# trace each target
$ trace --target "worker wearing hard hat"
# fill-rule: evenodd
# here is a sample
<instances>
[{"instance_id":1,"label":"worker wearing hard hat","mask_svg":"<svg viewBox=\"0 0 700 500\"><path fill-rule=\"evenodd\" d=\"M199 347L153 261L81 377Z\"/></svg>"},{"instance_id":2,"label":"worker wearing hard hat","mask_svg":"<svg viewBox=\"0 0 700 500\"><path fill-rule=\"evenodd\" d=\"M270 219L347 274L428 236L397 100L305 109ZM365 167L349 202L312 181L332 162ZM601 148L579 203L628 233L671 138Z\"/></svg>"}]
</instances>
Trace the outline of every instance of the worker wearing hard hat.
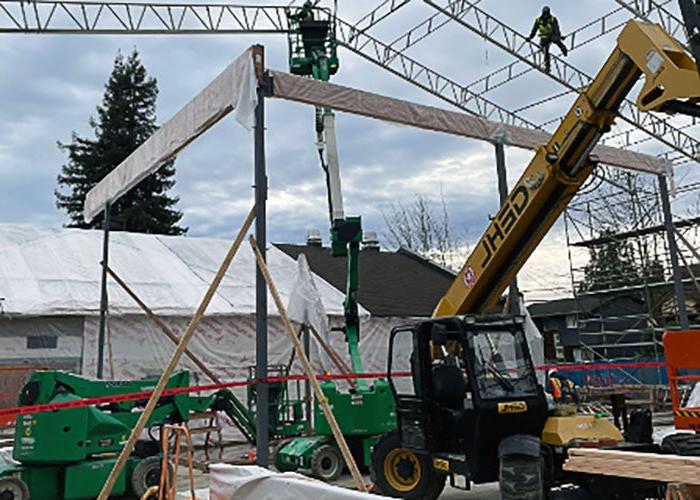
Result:
<instances>
[{"instance_id":1,"label":"worker wearing hard hat","mask_svg":"<svg viewBox=\"0 0 700 500\"><path fill-rule=\"evenodd\" d=\"M580 397L574 383L567 377L553 369L548 372L546 390L552 396L556 409L556 413L561 415L574 414L580 401Z\"/></svg>"},{"instance_id":2,"label":"worker wearing hard hat","mask_svg":"<svg viewBox=\"0 0 700 500\"><path fill-rule=\"evenodd\" d=\"M528 38L530 41L539 31L540 43L540 48L544 56L545 70L548 74L550 71L551 60L550 53L550 45L553 43L559 47L564 57L569 53L562 41L562 37L557 18L552 15L549 7L545 6L542 10L541 16L536 19Z\"/></svg>"},{"instance_id":3,"label":"worker wearing hard hat","mask_svg":"<svg viewBox=\"0 0 700 500\"><path fill-rule=\"evenodd\" d=\"M311 0L307 0L303 5L297 12L294 16L297 21L314 21L314 4Z\"/></svg>"}]
</instances>

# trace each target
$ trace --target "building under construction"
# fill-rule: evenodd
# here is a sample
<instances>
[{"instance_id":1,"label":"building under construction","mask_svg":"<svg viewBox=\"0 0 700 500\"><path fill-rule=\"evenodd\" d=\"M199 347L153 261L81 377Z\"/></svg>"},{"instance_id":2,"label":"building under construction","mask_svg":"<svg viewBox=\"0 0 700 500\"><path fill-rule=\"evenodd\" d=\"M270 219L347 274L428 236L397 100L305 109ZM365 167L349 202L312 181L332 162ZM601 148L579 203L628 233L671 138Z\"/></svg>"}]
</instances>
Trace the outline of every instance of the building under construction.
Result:
<instances>
[{"instance_id":1,"label":"building under construction","mask_svg":"<svg viewBox=\"0 0 700 500\"><path fill-rule=\"evenodd\" d=\"M8 250L0 287L8 313L33 301L76 299L89 271L92 341L72 371L36 366L26 372L14 404L0 410L0 420L10 427L0 472L0 496L3 500L99 498L370 498L369 494L415 499L491 496L505 500L559 498L695 498L700 484L700 357L697 228L697 166L700 144L695 128L700 112L700 7L694 2L609 2L609 10L579 26L563 25L564 7L532 6L532 33L501 4L487 0L385 0L351 23L337 2L310 1L282 6L0 0L0 33L29 35L250 35L250 45L84 195L84 221L101 220L101 232L75 232L94 262L91 272L67 243L37 279L28 263L36 239L10 231L18 245ZM362 266L376 245L358 214L373 207L350 202L341 183L342 120L352 116L491 145L499 203L454 274L431 263L405 269L387 259L373 271L371 294L362 295ZM234 118L252 137L252 192L231 241L156 237L115 232L112 210L122 198L219 123ZM329 246L304 253L269 245L268 211L277 192L269 188L281 171L270 168L272 141L284 140L289 125L266 111L280 103L308 111L309 145L326 188ZM464 44L487 45L505 64L465 85L418 61L416 47L440 38L438 31L465 34ZM565 307L534 304L519 274L557 224L564 226L569 265ZM111 319L122 303L130 305L167 354L146 372L115 377L115 366L128 366L129 352L115 356ZM343 83L343 53L355 54L432 96L431 105ZM362 299L382 297L381 287L399 287L417 305L384 329L370 329ZM269 64L281 48L254 38L278 33L289 67L275 70ZM442 289L427 315L412 288L432 290L439 281ZM41 333L26 336L27 350L57 342L56 335ZM530 160L524 168L506 164L506 151L525 150ZM212 311L240 313L222 328L210 317ZM247 323L250 335L231 343L226 336L240 336L229 323ZM338 261L334 287L318 275ZM182 305L180 322L167 318L167 303ZM165 293L154 274L177 275ZM651 388L650 402L634 399L640 387ZM577 55L598 55L592 71Z\"/></svg>"}]
</instances>

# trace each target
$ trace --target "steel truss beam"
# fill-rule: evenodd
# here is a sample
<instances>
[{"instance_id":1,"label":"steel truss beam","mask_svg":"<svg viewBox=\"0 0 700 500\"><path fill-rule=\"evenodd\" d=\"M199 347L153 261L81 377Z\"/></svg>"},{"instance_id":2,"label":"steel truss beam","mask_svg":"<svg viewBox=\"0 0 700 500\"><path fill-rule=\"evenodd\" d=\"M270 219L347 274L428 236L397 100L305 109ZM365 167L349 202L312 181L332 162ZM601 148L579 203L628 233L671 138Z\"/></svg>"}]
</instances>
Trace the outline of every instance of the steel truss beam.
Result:
<instances>
[{"instance_id":1,"label":"steel truss beam","mask_svg":"<svg viewBox=\"0 0 700 500\"><path fill-rule=\"evenodd\" d=\"M444 76L366 33L356 31L353 26L337 18L336 33L339 44L388 71L439 98L459 108L472 114L511 125L541 130L536 124L470 91L464 86Z\"/></svg>"},{"instance_id":2,"label":"steel truss beam","mask_svg":"<svg viewBox=\"0 0 700 500\"><path fill-rule=\"evenodd\" d=\"M480 36L566 87L572 90L577 90L586 86L592 81L592 77L557 56L552 55L552 72L546 73L543 69L543 56L538 47L527 40L524 36L466 0L453 1L445 0L424 0L425 3L451 17L454 21ZM634 103L627 98L621 105L618 116L625 121L651 136L672 149L694 161L700 158L700 142L652 113L644 113L638 110Z\"/></svg>"},{"instance_id":3,"label":"steel truss beam","mask_svg":"<svg viewBox=\"0 0 700 500\"><path fill-rule=\"evenodd\" d=\"M273 33L286 32L288 28L285 8L280 6L241 6L226 4L145 3L94 1L75 2L58 0L0 0L0 32L50 33L133 34L182 34Z\"/></svg>"},{"instance_id":4,"label":"steel truss beam","mask_svg":"<svg viewBox=\"0 0 700 500\"><path fill-rule=\"evenodd\" d=\"M408 4L411 0L385 0L379 5L355 23L355 29L358 31L366 31L404 6Z\"/></svg>"},{"instance_id":5,"label":"steel truss beam","mask_svg":"<svg viewBox=\"0 0 700 500\"><path fill-rule=\"evenodd\" d=\"M620 6L626 9L636 17L647 21L661 24L667 32L680 41L687 48L687 37L684 23L682 18L666 9L665 6L671 3L671 0L655 1L657 0L615 0Z\"/></svg>"}]
</instances>

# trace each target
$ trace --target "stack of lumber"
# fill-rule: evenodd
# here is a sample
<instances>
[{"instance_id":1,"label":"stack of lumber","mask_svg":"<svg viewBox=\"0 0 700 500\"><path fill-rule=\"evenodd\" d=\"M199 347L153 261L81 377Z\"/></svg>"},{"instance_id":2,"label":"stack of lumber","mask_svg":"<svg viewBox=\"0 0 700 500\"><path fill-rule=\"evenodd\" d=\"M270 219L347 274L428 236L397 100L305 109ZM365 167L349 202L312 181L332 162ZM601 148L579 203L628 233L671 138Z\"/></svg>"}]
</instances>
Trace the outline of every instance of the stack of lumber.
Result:
<instances>
[{"instance_id":1,"label":"stack of lumber","mask_svg":"<svg viewBox=\"0 0 700 500\"><path fill-rule=\"evenodd\" d=\"M563 466L565 471L605 475L656 481L681 483L693 485L700 485L700 457L693 457L610 450L586 449L573 449L568 452L569 457Z\"/></svg>"}]
</instances>

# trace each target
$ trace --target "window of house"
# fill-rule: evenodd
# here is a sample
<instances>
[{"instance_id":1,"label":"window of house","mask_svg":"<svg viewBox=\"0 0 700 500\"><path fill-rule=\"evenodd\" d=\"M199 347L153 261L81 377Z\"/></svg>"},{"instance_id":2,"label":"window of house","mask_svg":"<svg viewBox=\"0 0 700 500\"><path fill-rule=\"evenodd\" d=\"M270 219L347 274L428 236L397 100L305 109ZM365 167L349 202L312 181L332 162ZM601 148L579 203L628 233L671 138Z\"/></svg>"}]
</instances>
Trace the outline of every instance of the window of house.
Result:
<instances>
[{"instance_id":1,"label":"window of house","mask_svg":"<svg viewBox=\"0 0 700 500\"><path fill-rule=\"evenodd\" d=\"M566 327L570 329L574 329L577 328L577 319L576 315L567 315L566 318Z\"/></svg>"},{"instance_id":2,"label":"window of house","mask_svg":"<svg viewBox=\"0 0 700 500\"><path fill-rule=\"evenodd\" d=\"M57 336L53 335L31 335L27 337L27 349L53 349L57 348Z\"/></svg>"}]
</instances>

